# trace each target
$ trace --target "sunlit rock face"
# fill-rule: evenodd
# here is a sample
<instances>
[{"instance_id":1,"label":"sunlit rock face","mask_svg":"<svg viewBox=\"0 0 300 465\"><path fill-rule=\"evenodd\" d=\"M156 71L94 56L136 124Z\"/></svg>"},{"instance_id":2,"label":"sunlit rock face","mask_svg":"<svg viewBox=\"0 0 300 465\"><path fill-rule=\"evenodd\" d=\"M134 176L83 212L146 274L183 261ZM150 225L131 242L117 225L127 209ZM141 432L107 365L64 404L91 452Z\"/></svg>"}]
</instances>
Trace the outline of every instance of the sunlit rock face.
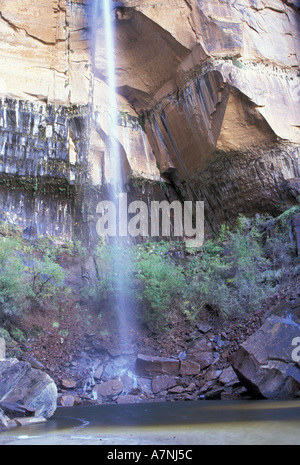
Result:
<instances>
[{"instance_id":1,"label":"sunlit rock face","mask_svg":"<svg viewBox=\"0 0 300 465\"><path fill-rule=\"evenodd\" d=\"M212 0L179 0L157 5L148 0L141 1L125 0L123 4L133 6L135 11L119 9L117 16L119 24L118 29L120 73L119 80L120 86L138 110L143 109L150 110L172 92L186 88L196 74L204 75L207 69L220 71L225 84L237 89L256 105L258 110L278 137L299 143L300 139L299 130L299 69L300 55L299 2L291 3L279 0L244 0L240 2ZM228 121L233 104L230 99L227 117L222 126L228 130ZM144 41L149 42L150 35L152 47L145 47ZM236 119L240 122L240 111ZM225 142L223 133L222 144Z\"/></svg>"},{"instance_id":2,"label":"sunlit rock face","mask_svg":"<svg viewBox=\"0 0 300 465\"><path fill-rule=\"evenodd\" d=\"M6 63L0 70L1 95L9 96L24 100L38 100L53 103L65 104L74 103L87 104L90 85L90 63L87 40L85 7L83 1L69 2L65 0L29 0L9 2L1 0L0 5L0 29L1 43L0 48L1 60ZM77 84L73 85L75 80Z\"/></svg>"},{"instance_id":3,"label":"sunlit rock face","mask_svg":"<svg viewBox=\"0 0 300 465\"><path fill-rule=\"evenodd\" d=\"M98 70L98 60L105 69L106 63L105 54L101 53L105 50L104 25L101 13L95 18L93 2L60 0L52 0L12 2L0 0L0 58L3 63L0 70L0 97L15 99L18 106L18 101L35 102L64 106L71 111L74 106L89 106L91 119L90 170L92 182L99 185L109 180L109 164L106 156L106 139L109 132L108 121L108 92L105 80ZM138 115L130 108L125 98L119 97L120 121L119 136L126 173L132 172L153 179L160 178L155 159L146 137L138 121ZM75 153L71 137L67 149L71 156ZM41 113L47 113L45 108ZM95 37L96 28L98 32Z\"/></svg>"},{"instance_id":4,"label":"sunlit rock face","mask_svg":"<svg viewBox=\"0 0 300 465\"><path fill-rule=\"evenodd\" d=\"M234 220L238 213L253 214L262 210L276 214L276 206L296 201L287 189L287 180L299 177L300 110L300 70L299 59L300 31L299 2L247 0L240 2L212 0L179 0L155 5L150 1L124 0L124 7L117 10L118 78L119 91L143 117L147 135L161 172L174 182L187 185L191 196L205 198L214 230L223 221Z\"/></svg>"},{"instance_id":5,"label":"sunlit rock face","mask_svg":"<svg viewBox=\"0 0 300 465\"><path fill-rule=\"evenodd\" d=\"M161 3L150 0L125 0L116 3L112 15L115 29L116 63L119 121L117 134L125 179L139 177L157 182L161 175L185 196L206 202L209 224L214 231L224 221L233 221L238 213L254 214L260 211L278 212L280 208L297 201L293 191L289 188L299 176L300 112L300 0L225 0L165 0ZM17 177L22 166L29 166L28 158L33 156L36 167L43 156L43 150L51 146L58 155L57 142L62 143L64 151L63 171L57 176L71 186L88 184L97 188L109 182L111 170L107 146L110 132L104 21L100 4L99 12L95 15L95 3L91 0L26 0L11 2L0 0L0 95L3 107L7 98L17 105L37 104L41 106L41 114L47 114L47 104L67 109L66 135L57 141L56 121L49 123L41 121L42 128L30 139L27 134L5 128L4 111L0 115L1 156L6 153L10 140L18 141L9 166L19 166L13 176ZM47 133L39 148L21 152L25 135L33 147L37 139L42 139L44 123ZM77 108L78 123L70 124L73 108ZM39 167L38 177L46 177ZM79 170L79 160L85 161ZM25 161L19 161L22 152Z\"/></svg>"}]
</instances>

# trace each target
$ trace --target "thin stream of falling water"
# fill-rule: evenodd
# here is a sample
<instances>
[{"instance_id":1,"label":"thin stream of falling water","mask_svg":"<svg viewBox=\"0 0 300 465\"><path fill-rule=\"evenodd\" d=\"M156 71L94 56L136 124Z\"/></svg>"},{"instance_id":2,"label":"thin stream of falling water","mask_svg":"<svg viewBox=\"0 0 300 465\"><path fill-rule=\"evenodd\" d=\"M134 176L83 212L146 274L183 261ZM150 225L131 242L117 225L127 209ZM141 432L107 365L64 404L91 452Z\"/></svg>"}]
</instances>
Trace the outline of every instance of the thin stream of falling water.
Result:
<instances>
[{"instance_id":1,"label":"thin stream of falling water","mask_svg":"<svg viewBox=\"0 0 300 465\"><path fill-rule=\"evenodd\" d=\"M110 125L109 130L109 153L111 170L110 179L114 193L116 198L111 200L116 201L117 195L120 193L122 184L122 175L120 153L118 141L117 137L118 133L118 110L117 105L116 82L115 50L113 11L113 4L112 0L103 0L105 31L106 52L107 68L107 74L108 80L107 80L109 95L109 120Z\"/></svg>"},{"instance_id":2,"label":"thin stream of falling water","mask_svg":"<svg viewBox=\"0 0 300 465\"><path fill-rule=\"evenodd\" d=\"M118 107L116 87L115 37L115 24L116 18L114 8L116 4L111 0L95 0L97 3L95 10L97 13L102 11L104 20L105 34L105 43L107 70L108 100L109 104L108 115L109 127L106 141L106 145L110 168L109 178L111 197L109 200L118 208L118 202L119 196L124 190L124 180L122 170L122 165L120 145L118 138ZM119 334L119 342L125 341L128 343L133 343L129 338L130 331L129 316L129 306L125 299L124 284L127 271L124 266L122 255L120 251L121 244L116 237L113 246L113 257L115 281L115 303L117 314ZM95 44L95 53L97 53L97 41Z\"/></svg>"}]
</instances>

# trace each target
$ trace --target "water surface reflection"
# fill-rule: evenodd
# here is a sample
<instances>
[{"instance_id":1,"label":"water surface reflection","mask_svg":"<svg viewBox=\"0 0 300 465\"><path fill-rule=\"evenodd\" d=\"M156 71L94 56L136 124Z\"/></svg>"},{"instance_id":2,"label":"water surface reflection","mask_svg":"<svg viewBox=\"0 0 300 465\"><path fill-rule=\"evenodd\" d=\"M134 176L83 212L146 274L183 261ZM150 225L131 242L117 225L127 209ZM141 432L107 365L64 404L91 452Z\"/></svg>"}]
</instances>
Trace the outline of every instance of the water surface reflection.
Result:
<instances>
[{"instance_id":1,"label":"water surface reflection","mask_svg":"<svg viewBox=\"0 0 300 465\"><path fill-rule=\"evenodd\" d=\"M300 444L300 401L234 401L230 402L220 401L203 401L190 403L161 403L130 405L109 405L58 409L54 417L48 423L14 430L0 435L0 444L56 444L129 445L133 444L164 445L231 444Z\"/></svg>"}]
</instances>

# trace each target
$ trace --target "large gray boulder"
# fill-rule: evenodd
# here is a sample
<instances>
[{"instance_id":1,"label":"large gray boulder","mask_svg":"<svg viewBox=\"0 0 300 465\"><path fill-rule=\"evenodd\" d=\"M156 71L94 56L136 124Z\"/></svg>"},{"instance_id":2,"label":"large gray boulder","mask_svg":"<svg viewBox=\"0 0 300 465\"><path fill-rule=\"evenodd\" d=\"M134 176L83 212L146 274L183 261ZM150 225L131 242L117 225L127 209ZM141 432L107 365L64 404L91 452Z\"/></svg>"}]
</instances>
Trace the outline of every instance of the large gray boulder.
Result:
<instances>
[{"instance_id":1,"label":"large gray boulder","mask_svg":"<svg viewBox=\"0 0 300 465\"><path fill-rule=\"evenodd\" d=\"M57 406L57 388L53 380L45 373L37 369L33 369L29 363L25 362L20 362L16 359L9 359L0 361L0 402L13 403L18 403L27 408L35 411L35 416L42 416L48 419L54 414Z\"/></svg>"},{"instance_id":2,"label":"large gray boulder","mask_svg":"<svg viewBox=\"0 0 300 465\"><path fill-rule=\"evenodd\" d=\"M270 399L285 399L297 397L300 390L300 370L297 360L294 360L295 348L292 341L300 337L300 326L293 319L291 315L285 317L275 316L268 318L262 327L245 342L240 346L235 355L233 363L233 367L240 381L249 391L255 397Z\"/></svg>"}]
</instances>

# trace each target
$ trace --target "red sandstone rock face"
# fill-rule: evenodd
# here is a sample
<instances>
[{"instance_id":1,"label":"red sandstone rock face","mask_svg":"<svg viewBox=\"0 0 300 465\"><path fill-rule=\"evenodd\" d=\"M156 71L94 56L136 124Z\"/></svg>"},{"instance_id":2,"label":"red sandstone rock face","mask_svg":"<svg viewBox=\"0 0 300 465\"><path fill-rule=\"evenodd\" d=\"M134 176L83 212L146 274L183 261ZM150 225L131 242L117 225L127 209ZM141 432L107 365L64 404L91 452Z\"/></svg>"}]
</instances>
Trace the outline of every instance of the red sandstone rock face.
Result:
<instances>
[{"instance_id":1,"label":"red sandstone rock face","mask_svg":"<svg viewBox=\"0 0 300 465\"><path fill-rule=\"evenodd\" d=\"M271 214L279 202L294 203L284 187L289 180L299 178L299 152L293 144L300 144L299 123L300 119L299 82L300 43L298 2L244 0L238 3L216 0L168 0L154 5L150 0L126 0L112 14L115 26L118 104L120 115L118 137L123 165L127 174L159 181L159 171L179 188L183 194L205 201L212 230L239 213L253 214L270 204ZM0 97L32 102L60 104L70 108L75 104L86 105L90 113L89 134L68 132L65 161L72 167L84 156L88 161L90 179L95 187L106 183L110 176L107 138L109 131L107 79L103 16L94 17L89 0L29 0L9 2L0 0L0 59L5 65L0 68ZM46 140L57 134L56 127L45 127ZM0 132L7 131L4 113L0 118ZM89 143L89 147L77 147L82 135ZM74 183L76 177L72 171L69 179ZM283 139L286 145L278 144ZM10 133L11 140L16 134Z\"/></svg>"}]
</instances>

